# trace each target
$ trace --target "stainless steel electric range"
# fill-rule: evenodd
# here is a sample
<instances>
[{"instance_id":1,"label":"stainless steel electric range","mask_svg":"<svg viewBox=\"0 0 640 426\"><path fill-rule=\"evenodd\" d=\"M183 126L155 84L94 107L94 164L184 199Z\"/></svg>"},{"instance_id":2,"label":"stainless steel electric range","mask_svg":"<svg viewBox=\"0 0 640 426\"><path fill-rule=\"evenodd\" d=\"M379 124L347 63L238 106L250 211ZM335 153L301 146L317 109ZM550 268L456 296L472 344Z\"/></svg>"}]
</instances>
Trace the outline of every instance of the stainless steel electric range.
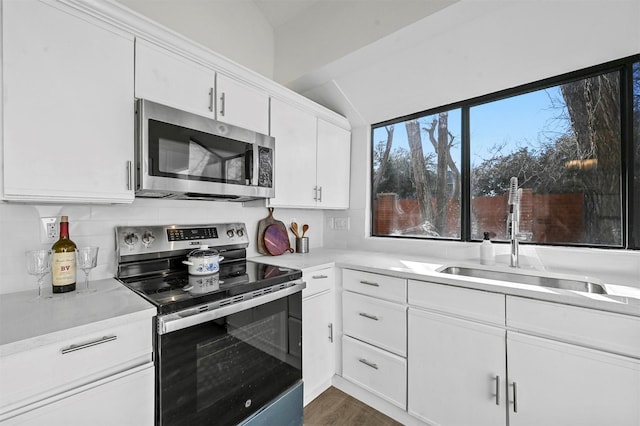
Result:
<instances>
[{"instance_id":1,"label":"stainless steel electric range","mask_svg":"<svg viewBox=\"0 0 640 426\"><path fill-rule=\"evenodd\" d=\"M249 241L245 225L241 223L224 224L149 226L116 226L117 279L157 307L158 313L155 323L156 403L156 424L163 426L176 425L245 425L272 424L297 426L302 424L303 414L301 342L302 338L301 294L304 284L301 271L249 261L245 258ZM189 275L187 265L182 263L190 253L204 245L223 256L217 273L206 275Z\"/></svg>"}]
</instances>

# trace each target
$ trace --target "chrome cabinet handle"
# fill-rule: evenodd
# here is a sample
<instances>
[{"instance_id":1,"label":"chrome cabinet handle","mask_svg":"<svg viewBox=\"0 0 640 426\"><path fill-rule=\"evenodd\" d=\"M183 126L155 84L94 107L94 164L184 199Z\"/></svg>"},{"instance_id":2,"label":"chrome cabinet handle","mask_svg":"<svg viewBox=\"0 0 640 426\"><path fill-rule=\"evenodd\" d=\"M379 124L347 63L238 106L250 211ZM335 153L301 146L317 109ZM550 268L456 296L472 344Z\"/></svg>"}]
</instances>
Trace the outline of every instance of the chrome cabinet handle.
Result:
<instances>
[{"instance_id":1,"label":"chrome cabinet handle","mask_svg":"<svg viewBox=\"0 0 640 426\"><path fill-rule=\"evenodd\" d=\"M220 114L221 116L225 116L225 94L223 91L220 96Z\"/></svg>"},{"instance_id":2,"label":"chrome cabinet handle","mask_svg":"<svg viewBox=\"0 0 640 426\"><path fill-rule=\"evenodd\" d=\"M377 321L379 320L379 317L366 313L362 312L360 312L359 315L363 317Z\"/></svg>"},{"instance_id":3,"label":"chrome cabinet handle","mask_svg":"<svg viewBox=\"0 0 640 426\"><path fill-rule=\"evenodd\" d=\"M317 201L322 202L322 186L320 186L318 190L319 192L319 196Z\"/></svg>"},{"instance_id":4,"label":"chrome cabinet handle","mask_svg":"<svg viewBox=\"0 0 640 426\"><path fill-rule=\"evenodd\" d=\"M331 323L328 324L329 332L329 340L332 344L333 342L333 324Z\"/></svg>"},{"instance_id":5,"label":"chrome cabinet handle","mask_svg":"<svg viewBox=\"0 0 640 426\"><path fill-rule=\"evenodd\" d=\"M326 275L315 275L311 277L314 279L326 279L329 277Z\"/></svg>"},{"instance_id":6,"label":"chrome cabinet handle","mask_svg":"<svg viewBox=\"0 0 640 426\"><path fill-rule=\"evenodd\" d=\"M314 201L318 201L318 188L319 187L315 186L313 188L314 193L313 198Z\"/></svg>"},{"instance_id":7,"label":"chrome cabinet handle","mask_svg":"<svg viewBox=\"0 0 640 426\"><path fill-rule=\"evenodd\" d=\"M500 406L500 376L496 376L495 379L495 397L496 405Z\"/></svg>"},{"instance_id":8,"label":"chrome cabinet handle","mask_svg":"<svg viewBox=\"0 0 640 426\"><path fill-rule=\"evenodd\" d=\"M518 407L517 400L517 383L515 382L513 382L513 409L514 413L517 413L517 405Z\"/></svg>"},{"instance_id":9,"label":"chrome cabinet handle","mask_svg":"<svg viewBox=\"0 0 640 426\"><path fill-rule=\"evenodd\" d=\"M132 161L127 161L127 190L132 190L132 185L133 187L132 180Z\"/></svg>"},{"instance_id":10,"label":"chrome cabinet handle","mask_svg":"<svg viewBox=\"0 0 640 426\"><path fill-rule=\"evenodd\" d=\"M359 358L359 362L360 362L372 368L377 370L379 369L377 364L369 361L363 358Z\"/></svg>"},{"instance_id":11,"label":"chrome cabinet handle","mask_svg":"<svg viewBox=\"0 0 640 426\"><path fill-rule=\"evenodd\" d=\"M212 87L209 92L209 106L208 108L210 112L213 112L214 110L214 88Z\"/></svg>"},{"instance_id":12,"label":"chrome cabinet handle","mask_svg":"<svg viewBox=\"0 0 640 426\"><path fill-rule=\"evenodd\" d=\"M366 280L361 280L360 283L363 284L376 287L379 287L379 284L375 282L365 281Z\"/></svg>"},{"instance_id":13,"label":"chrome cabinet handle","mask_svg":"<svg viewBox=\"0 0 640 426\"><path fill-rule=\"evenodd\" d=\"M60 350L63 355L64 354L84 349L112 341L116 340L118 336L113 335L109 336L104 336L98 339L88 342L80 344L74 344Z\"/></svg>"}]
</instances>

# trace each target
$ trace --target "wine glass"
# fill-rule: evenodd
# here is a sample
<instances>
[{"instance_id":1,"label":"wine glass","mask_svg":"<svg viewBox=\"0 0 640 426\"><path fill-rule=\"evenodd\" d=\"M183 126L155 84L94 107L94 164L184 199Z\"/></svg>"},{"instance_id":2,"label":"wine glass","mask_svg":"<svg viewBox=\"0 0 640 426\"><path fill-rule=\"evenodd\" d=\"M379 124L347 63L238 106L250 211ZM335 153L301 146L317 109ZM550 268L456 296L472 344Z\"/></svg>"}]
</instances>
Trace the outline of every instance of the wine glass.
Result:
<instances>
[{"instance_id":1,"label":"wine glass","mask_svg":"<svg viewBox=\"0 0 640 426\"><path fill-rule=\"evenodd\" d=\"M51 260L51 250L33 250L26 252L27 262L27 273L34 276L37 278L38 290L38 298L42 298L42 282L44 277L50 272Z\"/></svg>"},{"instance_id":2,"label":"wine glass","mask_svg":"<svg viewBox=\"0 0 640 426\"><path fill-rule=\"evenodd\" d=\"M78 291L84 293L95 291L89 289L89 275L91 271L97 264L97 260L99 247L95 246L90 246L86 247L83 247L76 250L76 261L77 267L81 269L85 274L85 284L84 289Z\"/></svg>"}]
</instances>

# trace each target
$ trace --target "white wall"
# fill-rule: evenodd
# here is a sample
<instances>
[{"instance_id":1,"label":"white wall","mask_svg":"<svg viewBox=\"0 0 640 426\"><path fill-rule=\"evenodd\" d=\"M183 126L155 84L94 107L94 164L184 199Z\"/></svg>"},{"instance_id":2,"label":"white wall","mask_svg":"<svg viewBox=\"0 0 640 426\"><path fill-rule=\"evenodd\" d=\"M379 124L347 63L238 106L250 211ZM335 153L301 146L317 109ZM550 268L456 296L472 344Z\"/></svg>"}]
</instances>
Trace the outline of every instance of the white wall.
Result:
<instances>
[{"instance_id":1,"label":"white wall","mask_svg":"<svg viewBox=\"0 0 640 426\"><path fill-rule=\"evenodd\" d=\"M40 244L39 218L68 215L70 223L70 237L78 246L89 245L100 246L98 266L91 274L91 279L114 277L116 264L115 253L115 226L131 225L198 224L245 221L250 239L250 245L247 250L247 256L256 256L257 225L258 221L268 216L268 209L258 207L243 207L242 204L221 202L170 200L136 199L132 205L71 205L59 206L16 204L0 202L0 226L3 236L3 244L0 244L0 294L37 288L35 279L26 273L25 251L29 250L50 248L50 244ZM308 232L311 250L322 245L323 221L323 212L310 210L276 209L273 216L287 225L294 219L300 223L307 223L311 226ZM45 279L45 285L50 285L50 274ZM83 274L79 271L79 281Z\"/></svg>"},{"instance_id":2,"label":"white wall","mask_svg":"<svg viewBox=\"0 0 640 426\"><path fill-rule=\"evenodd\" d=\"M226 0L207 1L197 0L118 0L118 2L135 11L252 70L273 80L274 71L275 41L273 29L254 3L250 1Z\"/></svg>"},{"instance_id":3,"label":"white wall","mask_svg":"<svg viewBox=\"0 0 640 426\"><path fill-rule=\"evenodd\" d=\"M640 1L555 1L551 2L521 1L514 2L463 0L343 60L330 65L300 81L297 88L318 101L348 115L352 123L351 208L347 213L352 228L347 232L326 230L325 247L361 249L395 253L416 254L453 261L479 261L478 243L412 241L369 237L370 221L369 206L370 124L546 78L640 52ZM640 252L633 251L561 248L557 247L527 247L522 250L537 266L557 271L606 277L608 281L640 287ZM503 244L496 248L505 264L508 246ZM340 88L329 91L324 88Z\"/></svg>"}]
</instances>

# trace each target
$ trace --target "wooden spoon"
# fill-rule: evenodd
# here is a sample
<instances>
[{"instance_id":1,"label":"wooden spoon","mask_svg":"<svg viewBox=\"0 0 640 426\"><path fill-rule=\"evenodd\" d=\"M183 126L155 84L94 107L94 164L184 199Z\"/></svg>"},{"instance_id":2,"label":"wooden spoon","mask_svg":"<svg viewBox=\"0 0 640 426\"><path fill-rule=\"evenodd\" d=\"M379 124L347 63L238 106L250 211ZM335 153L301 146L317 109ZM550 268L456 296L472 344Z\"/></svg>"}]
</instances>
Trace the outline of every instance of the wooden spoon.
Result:
<instances>
[{"instance_id":1,"label":"wooden spoon","mask_svg":"<svg viewBox=\"0 0 640 426\"><path fill-rule=\"evenodd\" d=\"M309 229L309 225L308 224L304 224L302 228L302 236L303 238L305 234L308 230Z\"/></svg>"},{"instance_id":2,"label":"wooden spoon","mask_svg":"<svg viewBox=\"0 0 640 426\"><path fill-rule=\"evenodd\" d=\"M293 233L294 234L296 238L300 238L300 236L298 230L298 225L296 222L292 222L290 228Z\"/></svg>"}]
</instances>

